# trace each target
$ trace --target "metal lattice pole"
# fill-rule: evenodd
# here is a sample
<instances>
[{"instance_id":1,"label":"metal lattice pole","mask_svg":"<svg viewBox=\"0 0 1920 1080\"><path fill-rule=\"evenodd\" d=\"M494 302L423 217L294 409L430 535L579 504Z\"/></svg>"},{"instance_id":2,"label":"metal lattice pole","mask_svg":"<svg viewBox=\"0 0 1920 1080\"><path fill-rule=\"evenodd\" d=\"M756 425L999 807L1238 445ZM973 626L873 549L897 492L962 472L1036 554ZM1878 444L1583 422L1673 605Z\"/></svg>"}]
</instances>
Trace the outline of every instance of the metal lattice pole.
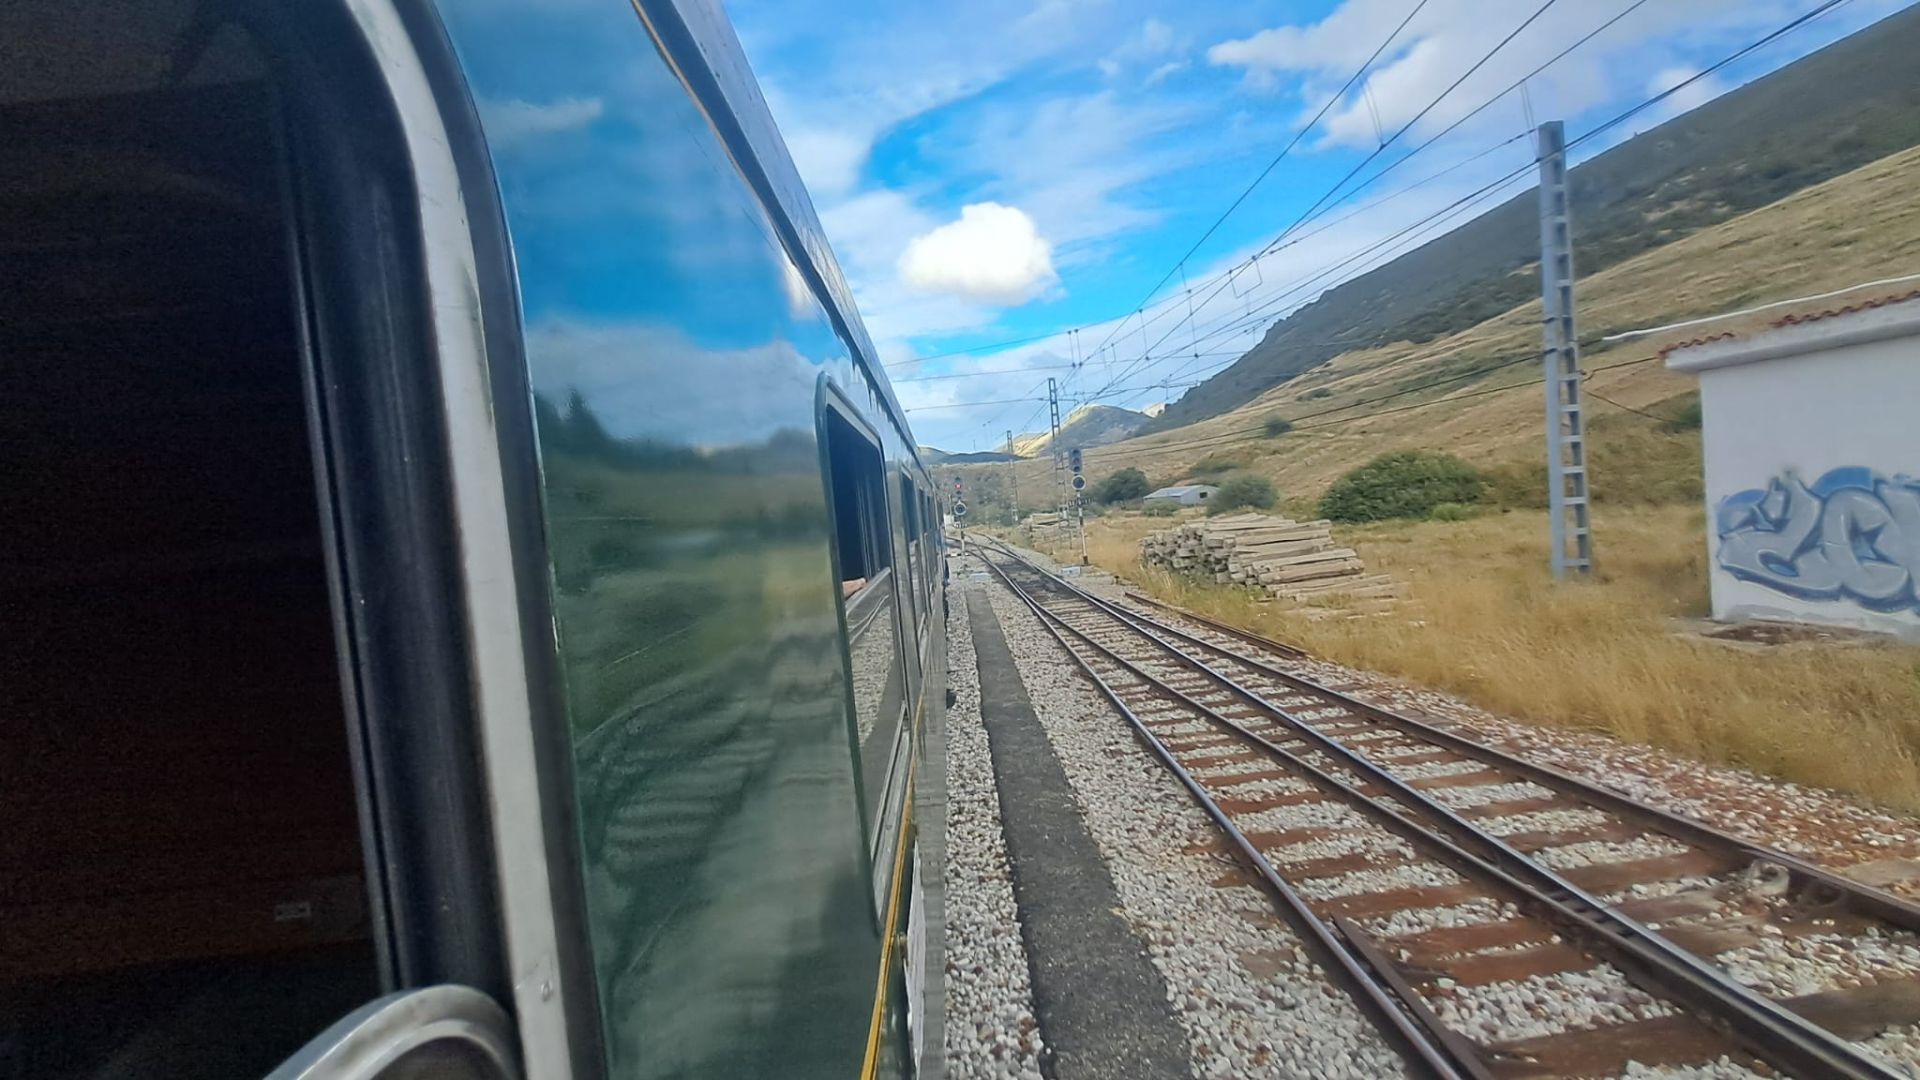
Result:
<instances>
[{"instance_id":1,"label":"metal lattice pole","mask_svg":"<svg viewBox=\"0 0 1920 1080\"><path fill-rule=\"evenodd\" d=\"M1009 521L1009 525L1017 525L1019 520L1018 505L1018 473L1019 457L1015 451L1014 432L1009 428L1006 433L1006 452L1012 460L1009 463L1010 472L1009 476L1011 493L1010 497L1011 501Z\"/></svg>"},{"instance_id":2,"label":"metal lattice pole","mask_svg":"<svg viewBox=\"0 0 1920 1080\"><path fill-rule=\"evenodd\" d=\"M1538 128L1544 374L1552 571L1557 580L1569 573L1591 574L1592 562L1587 466L1580 366L1574 316L1574 271L1563 123L1553 120Z\"/></svg>"},{"instance_id":3,"label":"metal lattice pole","mask_svg":"<svg viewBox=\"0 0 1920 1080\"><path fill-rule=\"evenodd\" d=\"M1049 446L1052 462L1056 509L1060 521L1065 521L1065 504L1064 458L1060 436L1061 423L1056 379L1048 378L1048 400L1050 415L1050 427Z\"/></svg>"}]
</instances>

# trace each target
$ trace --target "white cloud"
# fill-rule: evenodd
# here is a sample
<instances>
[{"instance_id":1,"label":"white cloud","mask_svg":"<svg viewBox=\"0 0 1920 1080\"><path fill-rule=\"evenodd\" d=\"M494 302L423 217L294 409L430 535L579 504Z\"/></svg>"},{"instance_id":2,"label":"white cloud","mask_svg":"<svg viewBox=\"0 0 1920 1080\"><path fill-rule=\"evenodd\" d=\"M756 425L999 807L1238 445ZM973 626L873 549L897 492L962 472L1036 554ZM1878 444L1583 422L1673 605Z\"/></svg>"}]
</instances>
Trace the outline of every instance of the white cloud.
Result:
<instances>
[{"instance_id":1,"label":"white cloud","mask_svg":"<svg viewBox=\"0 0 1920 1080\"><path fill-rule=\"evenodd\" d=\"M1156 68L1143 79L1143 85L1147 87L1154 87L1169 77L1189 67L1187 60L1179 60L1165 63Z\"/></svg>"},{"instance_id":2,"label":"white cloud","mask_svg":"<svg viewBox=\"0 0 1920 1080\"><path fill-rule=\"evenodd\" d=\"M604 102L597 98L566 98L545 104L537 104L517 99L481 103L480 108L489 141L496 146L512 145L545 135L587 128L604 114Z\"/></svg>"},{"instance_id":3,"label":"white cloud","mask_svg":"<svg viewBox=\"0 0 1920 1080\"><path fill-rule=\"evenodd\" d=\"M900 277L925 291L949 293L989 304L1013 306L1027 302L1058 281L1052 259L1052 245L1040 235L1031 217L1020 209L989 201L964 206L959 219L912 238L899 260Z\"/></svg>"},{"instance_id":4,"label":"white cloud","mask_svg":"<svg viewBox=\"0 0 1920 1080\"><path fill-rule=\"evenodd\" d=\"M1183 43L1170 25L1157 18L1147 18L1139 28L1096 63L1099 70L1109 78L1115 78L1132 67L1151 63L1178 52L1183 48ZM1182 62L1178 65L1162 63L1155 70L1159 68L1185 66ZM1148 85L1158 80L1150 76Z\"/></svg>"},{"instance_id":5,"label":"white cloud","mask_svg":"<svg viewBox=\"0 0 1920 1080\"><path fill-rule=\"evenodd\" d=\"M838 195L853 190L868 156L871 137L856 131L816 127L797 129L786 137L788 150L809 190L817 197Z\"/></svg>"},{"instance_id":6,"label":"white cloud","mask_svg":"<svg viewBox=\"0 0 1920 1080\"><path fill-rule=\"evenodd\" d=\"M1617 10L1562 3L1548 9L1496 53L1493 48L1536 12L1538 0L1431 0L1380 57L1360 87L1334 106L1322 124L1323 144L1373 148L1382 128L1388 135L1413 121L1484 56L1492 57L1420 119L1413 135L1427 135L1448 125L1529 74L1531 70L1606 22ZM1695 0L1686 4L1649 4L1631 13L1528 83L1539 114L1570 116L1624 94L1638 93L1649 64L1674 64L1682 40L1720 40L1776 25L1792 13L1793 5L1773 0ZM1309 115L1334 93L1406 13L1406 0L1345 0L1318 23L1274 27L1211 46L1206 55L1215 66L1241 69L1253 88L1294 88ZM1495 110L1494 123L1508 124L1510 111Z\"/></svg>"},{"instance_id":7,"label":"white cloud","mask_svg":"<svg viewBox=\"0 0 1920 1080\"><path fill-rule=\"evenodd\" d=\"M1698 68L1686 65L1677 65L1660 70L1648 83L1645 90L1650 97L1681 87L1678 91L1661 103L1661 109L1667 116L1676 116L1705 104L1726 91L1727 86L1715 77L1696 78L1700 73ZM1697 80L1688 84L1689 79Z\"/></svg>"}]
</instances>

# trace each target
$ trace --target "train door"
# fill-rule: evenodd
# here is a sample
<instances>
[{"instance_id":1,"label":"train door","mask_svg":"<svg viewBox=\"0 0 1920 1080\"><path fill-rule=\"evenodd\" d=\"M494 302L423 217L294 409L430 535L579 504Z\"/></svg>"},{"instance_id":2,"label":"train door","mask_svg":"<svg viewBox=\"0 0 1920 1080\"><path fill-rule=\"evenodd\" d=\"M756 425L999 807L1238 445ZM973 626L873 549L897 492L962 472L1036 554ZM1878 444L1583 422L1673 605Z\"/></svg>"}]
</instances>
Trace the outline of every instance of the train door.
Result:
<instances>
[{"instance_id":1,"label":"train door","mask_svg":"<svg viewBox=\"0 0 1920 1080\"><path fill-rule=\"evenodd\" d=\"M564 1076L569 952L557 942L539 798L528 731L528 683L488 687L517 641L513 594L479 632L475 577L515 584L474 549L496 529L455 491L462 467L436 304L415 187L424 172L390 137L397 90L368 71L392 62L409 35L392 10L169 0L78 5L32 0L0 13L0 237L0 550L0 926L0 1079L289 1076L518 1076L521 1052Z\"/></svg>"}]
</instances>

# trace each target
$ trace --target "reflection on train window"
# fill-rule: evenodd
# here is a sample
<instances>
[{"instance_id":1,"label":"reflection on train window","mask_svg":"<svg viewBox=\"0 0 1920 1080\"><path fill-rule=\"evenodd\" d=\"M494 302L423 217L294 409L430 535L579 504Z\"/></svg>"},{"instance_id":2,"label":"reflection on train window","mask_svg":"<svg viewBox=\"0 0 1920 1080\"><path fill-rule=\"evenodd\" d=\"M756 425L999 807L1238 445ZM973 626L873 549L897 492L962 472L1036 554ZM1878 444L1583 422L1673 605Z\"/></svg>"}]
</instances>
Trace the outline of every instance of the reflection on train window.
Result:
<instances>
[{"instance_id":1,"label":"reflection on train window","mask_svg":"<svg viewBox=\"0 0 1920 1080\"><path fill-rule=\"evenodd\" d=\"M846 619L862 785L870 820L877 820L879 807L884 806L895 742L901 729L906 698L899 621L887 555L892 535L888 524L883 461L878 443L835 407L828 406L822 423L834 520L835 545L843 595L847 596Z\"/></svg>"}]
</instances>

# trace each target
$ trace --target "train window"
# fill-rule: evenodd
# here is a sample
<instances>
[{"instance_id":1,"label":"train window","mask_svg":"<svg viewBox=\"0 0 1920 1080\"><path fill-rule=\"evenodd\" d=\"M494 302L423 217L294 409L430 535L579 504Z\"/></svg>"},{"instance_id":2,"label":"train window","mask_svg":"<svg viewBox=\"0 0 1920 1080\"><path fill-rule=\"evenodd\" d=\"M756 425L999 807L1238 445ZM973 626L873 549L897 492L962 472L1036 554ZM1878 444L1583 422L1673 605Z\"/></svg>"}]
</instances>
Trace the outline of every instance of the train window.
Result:
<instances>
[{"instance_id":1,"label":"train window","mask_svg":"<svg viewBox=\"0 0 1920 1080\"><path fill-rule=\"evenodd\" d=\"M891 542L882 457L878 442L836 404L829 401L822 421L837 555L845 612L861 778L870 823L884 819L897 743L903 729L907 701L900 615L889 574L887 553ZM881 840L877 827L870 838L875 844Z\"/></svg>"},{"instance_id":2,"label":"train window","mask_svg":"<svg viewBox=\"0 0 1920 1080\"><path fill-rule=\"evenodd\" d=\"M379 990L311 441L274 96L258 53L229 25L183 58L173 34L193 24L190 4L76 14L42 3L28 17L24 62L0 69L0 435L0 602L0 683L7 691L0 774L0 1074L7 1077L158 1076L178 1078L258 1075Z\"/></svg>"},{"instance_id":3,"label":"train window","mask_svg":"<svg viewBox=\"0 0 1920 1080\"><path fill-rule=\"evenodd\" d=\"M824 420L836 544L843 594L850 597L872 583L890 563L887 535L880 451L876 445L836 409L829 408Z\"/></svg>"}]
</instances>

